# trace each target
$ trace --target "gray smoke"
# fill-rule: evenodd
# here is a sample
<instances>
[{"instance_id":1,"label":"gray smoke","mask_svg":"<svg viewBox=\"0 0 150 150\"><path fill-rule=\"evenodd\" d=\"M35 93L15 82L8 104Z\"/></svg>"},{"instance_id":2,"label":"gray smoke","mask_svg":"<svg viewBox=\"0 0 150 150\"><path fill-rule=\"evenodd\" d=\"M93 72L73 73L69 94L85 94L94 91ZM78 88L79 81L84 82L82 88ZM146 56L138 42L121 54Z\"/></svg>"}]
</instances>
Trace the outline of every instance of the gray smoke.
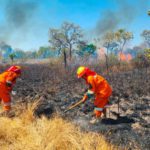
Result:
<instances>
[{"instance_id":1,"label":"gray smoke","mask_svg":"<svg viewBox=\"0 0 150 150\"><path fill-rule=\"evenodd\" d=\"M15 0L9 0L6 5L5 14L6 12L6 17L8 24L15 28L22 27L26 25L31 21L34 14L35 13L38 6L38 3L32 0L31 1Z\"/></svg>"},{"instance_id":2,"label":"gray smoke","mask_svg":"<svg viewBox=\"0 0 150 150\"><path fill-rule=\"evenodd\" d=\"M116 15L116 13L109 10L104 12L103 13L102 19L99 20L96 26L96 34L103 34L108 31L111 31L117 28L117 27L120 23L120 19L119 16Z\"/></svg>"},{"instance_id":3,"label":"gray smoke","mask_svg":"<svg viewBox=\"0 0 150 150\"><path fill-rule=\"evenodd\" d=\"M118 9L115 11L108 10L104 11L101 15L101 19L97 22L96 26L95 31L97 35L103 34L109 31L112 31L118 28L122 24L130 25L134 20L137 16L140 16L141 12L145 11L145 14L148 8L148 4L149 0L136 0L133 5L133 2L132 5L127 1L129 0L114 0L115 4L119 5L118 6ZM123 26L122 28L124 28Z\"/></svg>"},{"instance_id":4,"label":"gray smoke","mask_svg":"<svg viewBox=\"0 0 150 150\"><path fill-rule=\"evenodd\" d=\"M22 33L22 31L24 31L22 37L18 37L20 38L24 38L23 37L27 36L30 30L33 26L34 20L35 15L39 5L39 1L37 0L4 0L6 1L2 3L4 9L4 13L5 23L0 25L0 30L2 31L0 34L0 41L4 41L6 42L10 40L8 39L14 38L14 33Z\"/></svg>"}]
</instances>

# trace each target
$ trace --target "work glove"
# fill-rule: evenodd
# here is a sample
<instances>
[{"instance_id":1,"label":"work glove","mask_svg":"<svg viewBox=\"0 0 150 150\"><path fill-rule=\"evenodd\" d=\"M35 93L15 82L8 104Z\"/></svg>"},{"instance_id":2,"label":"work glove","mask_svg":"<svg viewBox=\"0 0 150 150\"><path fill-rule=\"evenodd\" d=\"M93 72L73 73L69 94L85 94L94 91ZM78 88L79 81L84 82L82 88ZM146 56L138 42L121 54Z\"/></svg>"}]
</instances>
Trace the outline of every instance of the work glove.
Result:
<instances>
[{"instance_id":1,"label":"work glove","mask_svg":"<svg viewBox=\"0 0 150 150\"><path fill-rule=\"evenodd\" d=\"M86 93L86 94L88 98L92 98L94 96L94 92L90 90L89 89Z\"/></svg>"},{"instance_id":2,"label":"work glove","mask_svg":"<svg viewBox=\"0 0 150 150\"><path fill-rule=\"evenodd\" d=\"M11 93L14 97L17 93L16 91L12 91Z\"/></svg>"}]
</instances>

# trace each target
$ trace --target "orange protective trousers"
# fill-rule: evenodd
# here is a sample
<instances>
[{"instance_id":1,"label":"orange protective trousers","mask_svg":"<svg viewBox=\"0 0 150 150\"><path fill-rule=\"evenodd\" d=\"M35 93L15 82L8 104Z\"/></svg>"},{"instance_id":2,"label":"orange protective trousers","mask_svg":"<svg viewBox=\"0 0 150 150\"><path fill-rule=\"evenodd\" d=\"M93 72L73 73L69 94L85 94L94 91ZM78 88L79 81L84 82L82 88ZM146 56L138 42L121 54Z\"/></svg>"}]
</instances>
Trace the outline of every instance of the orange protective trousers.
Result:
<instances>
[{"instance_id":1,"label":"orange protective trousers","mask_svg":"<svg viewBox=\"0 0 150 150\"><path fill-rule=\"evenodd\" d=\"M97 118L100 117L101 117L102 113L105 113L106 109L104 108L107 104L109 100L109 97L105 97L105 99L103 96L103 98L99 95L97 95L94 102L95 107L94 112L94 113Z\"/></svg>"},{"instance_id":2,"label":"orange protective trousers","mask_svg":"<svg viewBox=\"0 0 150 150\"><path fill-rule=\"evenodd\" d=\"M3 104L3 108L5 111L9 111L11 108L11 104L10 106L11 100L10 93L12 89L12 85L11 87L7 86L7 82L9 82L13 84L11 85L15 84L16 78L17 78L17 74L13 72L9 72L7 71L1 74L0 75L0 100Z\"/></svg>"},{"instance_id":3,"label":"orange protective trousers","mask_svg":"<svg viewBox=\"0 0 150 150\"><path fill-rule=\"evenodd\" d=\"M8 89L7 91L4 85L0 83L0 100L3 104L3 108L6 112L7 111L11 109L11 104L10 106L11 100L10 95L8 91Z\"/></svg>"}]
</instances>

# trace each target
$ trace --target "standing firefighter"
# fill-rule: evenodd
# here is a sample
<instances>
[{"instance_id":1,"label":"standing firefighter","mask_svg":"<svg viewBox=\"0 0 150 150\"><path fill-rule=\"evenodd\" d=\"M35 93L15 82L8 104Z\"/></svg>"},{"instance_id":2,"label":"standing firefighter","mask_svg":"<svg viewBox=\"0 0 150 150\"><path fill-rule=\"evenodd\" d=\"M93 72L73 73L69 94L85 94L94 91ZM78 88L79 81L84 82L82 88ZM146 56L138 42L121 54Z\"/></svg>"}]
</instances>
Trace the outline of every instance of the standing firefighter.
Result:
<instances>
[{"instance_id":1,"label":"standing firefighter","mask_svg":"<svg viewBox=\"0 0 150 150\"><path fill-rule=\"evenodd\" d=\"M13 86L16 82L16 79L21 76L21 67L17 66L13 66L11 67L7 70L4 73L0 74L0 100L3 104L3 109L5 114L6 114L10 111L11 107L11 99L10 94L12 90Z\"/></svg>"},{"instance_id":2,"label":"standing firefighter","mask_svg":"<svg viewBox=\"0 0 150 150\"><path fill-rule=\"evenodd\" d=\"M94 105L95 106L94 111L95 117L89 122L94 123L98 120L97 119L101 117L101 116L103 112L105 116L106 110L106 108L104 108L107 104L112 93L112 90L110 86L106 80L101 76L97 74L96 73L96 72L90 70L89 68L81 66L77 70L77 74L78 78L83 78L85 80L89 87L88 91L85 94L83 98L83 102L84 102L93 95L95 96Z\"/></svg>"}]
</instances>

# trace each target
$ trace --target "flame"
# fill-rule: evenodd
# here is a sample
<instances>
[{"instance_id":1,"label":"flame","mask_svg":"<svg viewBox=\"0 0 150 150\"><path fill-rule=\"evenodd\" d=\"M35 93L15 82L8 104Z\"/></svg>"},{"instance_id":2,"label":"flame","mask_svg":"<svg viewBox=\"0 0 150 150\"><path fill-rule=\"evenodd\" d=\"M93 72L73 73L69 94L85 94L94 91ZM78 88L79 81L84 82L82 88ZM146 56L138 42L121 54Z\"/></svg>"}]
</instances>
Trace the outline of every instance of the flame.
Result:
<instances>
[{"instance_id":1,"label":"flame","mask_svg":"<svg viewBox=\"0 0 150 150\"><path fill-rule=\"evenodd\" d=\"M123 61L127 61L128 62L132 60L132 55L130 53L126 54L122 53L119 53L119 59Z\"/></svg>"},{"instance_id":2,"label":"flame","mask_svg":"<svg viewBox=\"0 0 150 150\"><path fill-rule=\"evenodd\" d=\"M126 61L126 57L124 53L119 53L119 57L121 59L119 60Z\"/></svg>"},{"instance_id":3,"label":"flame","mask_svg":"<svg viewBox=\"0 0 150 150\"><path fill-rule=\"evenodd\" d=\"M127 62L131 61L132 59L133 58L131 54L129 53L126 54L122 52L121 54L121 51L118 55L119 60ZM103 47L102 47L98 49L97 53L99 57L99 58L104 59L105 59L106 49Z\"/></svg>"},{"instance_id":4,"label":"flame","mask_svg":"<svg viewBox=\"0 0 150 150\"><path fill-rule=\"evenodd\" d=\"M127 54L127 56L126 56L128 61L131 61L132 59L132 55L131 54Z\"/></svg>"}]
</instances>

